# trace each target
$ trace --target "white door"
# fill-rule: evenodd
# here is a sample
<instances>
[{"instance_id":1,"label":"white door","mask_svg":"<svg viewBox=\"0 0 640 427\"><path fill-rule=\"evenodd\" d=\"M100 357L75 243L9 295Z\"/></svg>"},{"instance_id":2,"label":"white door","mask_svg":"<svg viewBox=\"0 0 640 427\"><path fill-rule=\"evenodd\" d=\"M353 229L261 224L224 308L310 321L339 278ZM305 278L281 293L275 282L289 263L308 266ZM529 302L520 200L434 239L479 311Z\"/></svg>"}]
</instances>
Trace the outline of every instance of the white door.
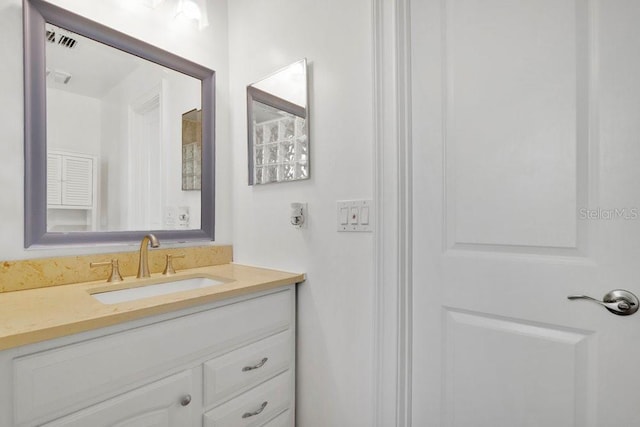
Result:
<instances>
[{"instance_id":1,"label":"white door","mask_svg":"<svg viewBox=\"0 0 640 427\"><path fill-rule=\"evenodd\" d=\"M128 222L126 228L133 230L158 230L163 228L163 217L164 195L162 191L163 173L163 154L161 108L161 95L156 91L144 97L131 108L131 135L129 143L129 178L126 192L129 198L128 207Z\"/></svg>"},{"instance_id":2,"label":"white door","mask_svg":"<svg viewBox=\"0 0 640 427\"><path fill-rule=\"evenodd\" d=\"M47 153L47 205L62 205L62 156L58 154Z\"/></svg>"},{"instance_id":3,"label":"white door","mask_svg":"<svg viewBox=\"0 0 640 427\"><path fill-rule=\"evenodd\" d=\"M413 252L412 426L486 427L640 426L640 313L621 317L588 300L567 300L568 295L583 294L599 298L612 289L624 288L640 296L640 49L640 0L411 0Z\"/></svg>"},{"instance_id":4,"label":"white door","mask_svg":"<svg viewBox=\"0 0 640 427\"><path fill-rule=\"evenodd\" d=\"M92 208L94 203L94 198L93 191L94 185L93 181L94 175L93 169L94 165L93 159L89 157L85 157L69 155L62 155L62 205L71 206L79 206Z\"/></svg>"}]
</instances>

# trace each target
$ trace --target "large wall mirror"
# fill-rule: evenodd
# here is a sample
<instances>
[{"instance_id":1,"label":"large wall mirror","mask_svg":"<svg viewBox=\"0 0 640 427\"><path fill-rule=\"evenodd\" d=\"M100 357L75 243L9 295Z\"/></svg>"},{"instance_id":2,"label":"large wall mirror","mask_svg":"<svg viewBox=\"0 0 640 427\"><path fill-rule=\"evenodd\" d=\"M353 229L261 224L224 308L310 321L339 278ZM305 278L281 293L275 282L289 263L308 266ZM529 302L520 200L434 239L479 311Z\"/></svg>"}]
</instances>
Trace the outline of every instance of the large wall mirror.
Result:
<instances>
[{"instance_id":1,"label":"large wall mirror","mask_svg":"<svg viewBox=\"0 0 640 427\"><path fill-rule=\"evenodd\" d=\"M249 168L249 185L255 185L302 180L310 178L309 163L309 143L307 93L307 66L306 59L302 59L282 69L247 87L247 109Z\"/></svg>"},{"instance_id":2,"label":"large wall mirror","mask_svg":"<svg viewBox=\"0 0 640 427\"><path fill-rule=\"evenodd\" d=\"M214 231L214 71L40 0L24 0L25 92L25 247L48 245L132 242L152 230L161 240L212 240Z\"/></svg>"}]
</instances>

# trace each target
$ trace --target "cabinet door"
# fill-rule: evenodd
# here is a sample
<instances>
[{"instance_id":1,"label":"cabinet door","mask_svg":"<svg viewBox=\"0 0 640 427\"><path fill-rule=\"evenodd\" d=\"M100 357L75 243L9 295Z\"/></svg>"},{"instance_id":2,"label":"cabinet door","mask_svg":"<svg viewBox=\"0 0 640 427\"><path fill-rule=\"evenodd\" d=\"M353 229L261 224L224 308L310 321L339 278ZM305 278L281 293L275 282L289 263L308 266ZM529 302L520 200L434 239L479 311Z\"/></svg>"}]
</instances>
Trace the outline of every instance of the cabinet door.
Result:
<instances>
[{"instance_id":1,"label":"cabinet door","mask_svg":"<svg viewBox=\"0 0 640 427\"><path fill-rule=\"evenodd\" d=\"M62 205L62 156L57 154L48 154L47 159L47 205Z\"/></svg>"},{"instance_id":2,"label":"cabinet door","mask_svg":"<svg viewBox=\"0 0 640 427\"><path fill-rule=\"evenodd\" d=\"M194 390L192 378L193 374L191 369L152 383L65 417L46 424L45 427L176 427L185 427L194 425L194 419L199 418L193 408L198 405L189 402Z\"/></svg>"},{"instance_id":3,"label":"cabinet door","mask_svg":"<svg viewBox=\"0 0 640 427\"><path fill-rule=\"evenodd\" d=\"M93 159L85 157L63 156L62 159L62 204L69 206L78 206L91 207L93 203Z\"/></svg>"}]
</instances>

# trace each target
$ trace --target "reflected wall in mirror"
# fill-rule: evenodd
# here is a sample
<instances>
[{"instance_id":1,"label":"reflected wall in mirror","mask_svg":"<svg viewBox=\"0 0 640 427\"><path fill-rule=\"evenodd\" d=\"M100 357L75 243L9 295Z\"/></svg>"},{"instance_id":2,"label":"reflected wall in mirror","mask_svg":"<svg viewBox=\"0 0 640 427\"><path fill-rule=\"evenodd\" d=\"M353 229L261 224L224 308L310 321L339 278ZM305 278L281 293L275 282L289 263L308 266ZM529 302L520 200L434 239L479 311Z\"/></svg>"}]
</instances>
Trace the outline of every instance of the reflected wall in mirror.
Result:
<instances>
[{"instance_id":1,"label":"reflected wall in mirror","mask_svg":"<svg viewBox=\"0 0 640 427\"><path fill-rule=\"evenodd\" d=\"M214 182L213 121L214 72L203 67L40 0L28 0L25 4L25 247L34 245L135 241L151 230L160 238L180 240L213 239Z\"/></svg>"},{"instance_id":2,"label":"reflected wall in mirror","mask_svg":"<svg viewBox=\"0 0 640 427\"><path fill-rule=\"evenodd\" d=\"M249 158L249 185L295 181L309 178L309 146L307 88L307 68L306 59L302 59L247 87L248 148Z\"/></svg>"},{"instance_id":3,"label":"reflected wall in mirror","mask_svg":"<svg viewBox=\"0 0 640 427\"><path fill-rule=\"evenodd\" d=\"M182 115L182 191L201 190L201 163L202 141L201 136L202 114L201 110L194 109Z\"/></svg>"}]
</instances>

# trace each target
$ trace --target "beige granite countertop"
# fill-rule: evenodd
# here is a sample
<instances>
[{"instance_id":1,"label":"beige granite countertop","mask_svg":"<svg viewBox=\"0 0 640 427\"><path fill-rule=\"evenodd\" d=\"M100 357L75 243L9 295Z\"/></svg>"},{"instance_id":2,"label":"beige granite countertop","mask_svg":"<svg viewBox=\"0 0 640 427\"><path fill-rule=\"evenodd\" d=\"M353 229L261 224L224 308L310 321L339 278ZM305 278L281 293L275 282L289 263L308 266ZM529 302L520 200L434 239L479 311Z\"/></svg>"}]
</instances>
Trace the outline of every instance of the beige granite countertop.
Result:
<instances>
[{"instance_id":1,"label":"beige granite countertop","mask_svg":"<svg viewBox=\"0 0 640 427\"><path fill-rule=\"evenodd\" d=\"M227 263L225 264L187 269L179 272L169 280L184 279L197 276L207 276L225 281L226 283L205 288L179 292L132 301L108 305L103 304L90 295L109 289L117 289L156 283L166 281L167 277L159 273L152 274L151 279L138 279L126 276L123 282L108 284L104 280L0 293L0 350L11 348L108 326L144 317L173 311L220 300L275 288L304 281L305 275Z\"/></svg>"},{"instance_id":2,"label":"beige granite countertop","mask_svg":"<svg viewBox=\"0 0 640 427\"><path fill-rule=\"evenodd\" d=\"M132 276L137 273L139 250L132 249L126 252L93 254L35 259L30 259L0 262L0 293L98 280L108 277L111 266L95 268L90 267L91 262L102 262L118 259L122 276ZM151 273L162 272L166 263L165 258L168 254L185 256L174 260L173 266L178 270L232 263L232 247L228 245L204 246L153 249L148 252L148 262Z\"/></svg>"}]
</instances>

